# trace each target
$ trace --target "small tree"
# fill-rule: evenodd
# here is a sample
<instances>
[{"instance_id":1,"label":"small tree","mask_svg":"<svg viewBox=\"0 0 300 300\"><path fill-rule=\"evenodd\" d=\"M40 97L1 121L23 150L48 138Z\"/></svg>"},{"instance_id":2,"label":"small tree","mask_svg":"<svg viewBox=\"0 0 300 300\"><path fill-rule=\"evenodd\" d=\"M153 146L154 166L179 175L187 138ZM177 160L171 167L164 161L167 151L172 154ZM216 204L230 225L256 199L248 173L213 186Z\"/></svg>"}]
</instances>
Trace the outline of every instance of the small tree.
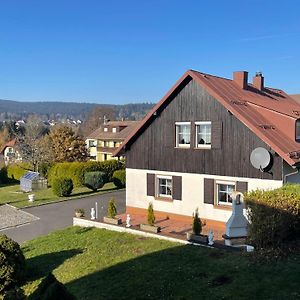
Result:
<instances>
[{"instance_id":1,"label":"small tree","mask_svg":"<svg viewBox=\"0 0 300 300\"><path fill-rule=\"evenodd\" d=\"M193 214L193 222L192 229L194 234L196 235L200 235L200 234L202 230L202 223L200 217L199 219L198 209L198 207Z\"/></svg>"},{"instance_id":2,"label":"small tree","mask_svg":"<svg viewBox=\"0 0 300 300\"><path fill-rule=\"evenodd\" d=\"M85 186L94 191L95 192L99 189L103 187L107 180L106 179L106 175L104 172L96 171L94 172L86 172L84 175L85 182Z\"/></svg>"},{"instance_id":3,"label":"small tree","mask_svg":"<svg viewBox=\"0 0 300 300\"><path fill-rule=\"evenodd\" d=\"M117 214L117 210L114 198L111 198L109 202L108 213L108 217L112 218L116 218L115 217Z\"/></svg>"},{"instance_id":4,"label":"small tree","mask_svg":"<svg viewBox=\"0 0 300 300\"><path fill-rule=\"evenodd\" d=\"M148 207L147 220L149 225L154 226L155 218L153 206L154 205L150 202Z\"/></svg>"},{"instance_id":5,"label":"small tree","mask_svg":"<svg viewBox=\"0 0 300 300\"><path fill-rule=\"evenodd\" d=\"M66 197L71 195L73 188L73 183L71 179L67 178L57 178L53 180L52 185L52 190L54 194L60 197Z\"/></svg>"}]
</instances>

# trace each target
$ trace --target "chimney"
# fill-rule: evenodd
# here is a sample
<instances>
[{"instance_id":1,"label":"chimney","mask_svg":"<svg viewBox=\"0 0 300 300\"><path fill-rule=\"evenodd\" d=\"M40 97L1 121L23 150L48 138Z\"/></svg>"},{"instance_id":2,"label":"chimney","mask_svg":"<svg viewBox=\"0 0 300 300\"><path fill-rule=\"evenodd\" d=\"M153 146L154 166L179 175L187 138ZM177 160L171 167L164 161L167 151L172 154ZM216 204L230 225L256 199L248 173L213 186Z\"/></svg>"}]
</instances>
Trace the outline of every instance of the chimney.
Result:
<instances>
[{"instance_id":1,"label":"chimney","mask_svg":"<svg viewBox=\"0 0 300 300\"><path fill-rule=\"evenodd\" d=\"M237 72L233 72L233 80L239 87L243 89L247 89L248 83L248 72L246 71L235 71Z\"/></svg>"},{"instance_id":2,"label":"chimney","mask_svg":"<svg viewBox=\"0 0 300 300\"><path fill-rule=\"evenodd\" d=\"M261 72L256 72L256 74L253 78L253 86L257 89L261 91L264 89L264 78Z\"/></svg>"}]
</instances>

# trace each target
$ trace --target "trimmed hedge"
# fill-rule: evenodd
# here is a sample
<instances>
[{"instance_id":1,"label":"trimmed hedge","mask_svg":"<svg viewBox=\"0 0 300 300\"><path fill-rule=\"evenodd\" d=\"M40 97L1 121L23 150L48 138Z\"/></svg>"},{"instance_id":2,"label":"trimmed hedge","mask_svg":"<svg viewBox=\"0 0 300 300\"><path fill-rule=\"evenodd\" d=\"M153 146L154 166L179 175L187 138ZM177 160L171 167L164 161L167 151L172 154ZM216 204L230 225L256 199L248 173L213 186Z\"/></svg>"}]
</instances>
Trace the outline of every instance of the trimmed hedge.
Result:
<instances>
[{"instance_id":1,"label":"trimmed hedge","mask_svg":"<svg viewBox=\"0 0 300 300\"><path fill-rule=\"evenodd\" d=\"M250 221L249 230L249 242L251 243L259 249L274 248L281 248L285 242L300 239L300 185L293 185L289 184L275 190L265 191L258 190L245 194L245 200L246 204L249 209L249 217Z\"/></svg>"},{"instance_id":2,"label":"trimmed hedge","mask_svg":"<svg viewBox=\"0 0 300 300\"><path fill-rule=\"evenodd\" d=\"M51 167L48 173L48 184L51 186L54 179L60 177L66 177L71 178L75 187L84 186L84 174L87 172L100 171L105 173L108 181L111 181L114 171L125 168L125 164L123 160L120 161L116 160L107 160L109 161L99 162L92 161L84 162L71 162L57 163Z\"/></svg>"},{"instance_id":3,"label":"trimmed hedge","mask_svg":"<svg viewBox=\"0 0 300 300\"><path fill-rule=\"evenodd\" d=\"M126 170L124 169L122 170L116 170L113 174L113 183L114 183L116 187L120 188L124 188L126 185Z\"/></svg>"},{"instance_id":4,"label":"trimmed hedge","mask_svg":"<svg viewBox=\"0 0 300 300\"><path fill-rule=\"evenodd\" d=\"M52 189L54 194L60 197L66 197L71 195L73 188L73 183L71 179L67 178L64 178L60 177L62 178L57 178L53 180Z\"/></svg>"},{"instance_id":5,"label":"trimmed hedge","mask_svg":"<svg viewBox=\"0 0 300 300\"><path fill-rule=\"evenodd\" d=\"M7 167L7 177L12 180L17 180L19 181L22 176L27 172L32 170L31 164L23 162L22 163L10 164Z\"/></svg>"},{"instance_id":6,"label":"trimmed hedge","mask_svg":"<svg viewBox=\"0 0 300 300\"><path fill-rule=\"evenodd\" d=\"M107 181L107 180L106 176L104 172L96 171L94 172L86 172L85 175L85 186L94 191L96 191L100 188L102 188Z\"/></svg>"}]
</instances>

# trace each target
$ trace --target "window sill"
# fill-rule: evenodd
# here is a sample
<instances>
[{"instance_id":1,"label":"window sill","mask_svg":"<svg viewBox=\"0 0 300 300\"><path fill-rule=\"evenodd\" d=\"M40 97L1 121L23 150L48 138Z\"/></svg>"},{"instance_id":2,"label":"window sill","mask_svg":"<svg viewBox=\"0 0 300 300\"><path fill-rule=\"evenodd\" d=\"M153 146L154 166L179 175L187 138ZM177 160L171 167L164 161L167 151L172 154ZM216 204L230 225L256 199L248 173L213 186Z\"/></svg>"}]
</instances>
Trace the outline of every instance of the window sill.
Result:
<instances>
[{"instance_id":1,"label":"window sill","mask_svg":"<svg viewBox=\"0 0 300 300\"><path fill-rule=\"evenodd\" d=\"M195 147L192 149L197 150L211 150L211 147Z\"/></svg>"},{"instance_id":2,"label":"window sill","mask_svg":"<svg viewBox=\"0 0 300 300\"><path fill-rule=\"evenodd\" d=\"M157 196L156 195L155 200L167 202L173 202L173 198L169 197L171 198L167 197L161 197Z\"/></svg>"},{"instance_id":3,"label":"window sill","mask_svg":"<svg viewBox=\"0 0 300 300\"><path fill-rule=\"evenodd\" d=\"M178 149L186 149L184 150L188 149L191 149L191 147L189 146L186 147L182 146L177 146L173 148Z\"/></svg>"},{"instance_id":4,"label":"window sill","mask_svg":"<svg viewBox=\"0 0 300 300\"><path fill-rule=\"evenodd\" d=\"M218 209L223 210L232 211L232 206L230 205L231 206L227 205L221 205L223 204L219 205L214 204L214 209Z\"/></svg>"}]
</instances>

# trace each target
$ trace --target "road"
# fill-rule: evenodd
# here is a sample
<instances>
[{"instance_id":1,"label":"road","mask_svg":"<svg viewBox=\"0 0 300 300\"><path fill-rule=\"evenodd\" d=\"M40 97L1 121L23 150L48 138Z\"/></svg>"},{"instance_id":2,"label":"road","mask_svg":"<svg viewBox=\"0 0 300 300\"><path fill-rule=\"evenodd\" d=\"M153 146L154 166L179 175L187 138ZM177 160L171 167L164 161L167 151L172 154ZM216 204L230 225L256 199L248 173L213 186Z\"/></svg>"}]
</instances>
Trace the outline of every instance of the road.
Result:
<instances>
[{"instance_id":1,"label":"road","mask_svg":"<svg viewBox=\"0 0 300 300\"><path fill-rule=\"evenodd\" d=\"M36 237L45 235L54 230L62 229L72 225L72 219L74 215L74 210L77 208L82 208L86 211L86 216L90 216L91 207L95 207L95 202L98 201L98 217L101 218L106 215L109 201L112 197L115 199L118 213L125 213L125 191L123 190L100 195L96 195L79 199L50 204L34 207L23 209L25 211L39 218L39 220L17 227L1 230L0 234L5 234L20 244Z\"/></svg>"}]
</instances>

